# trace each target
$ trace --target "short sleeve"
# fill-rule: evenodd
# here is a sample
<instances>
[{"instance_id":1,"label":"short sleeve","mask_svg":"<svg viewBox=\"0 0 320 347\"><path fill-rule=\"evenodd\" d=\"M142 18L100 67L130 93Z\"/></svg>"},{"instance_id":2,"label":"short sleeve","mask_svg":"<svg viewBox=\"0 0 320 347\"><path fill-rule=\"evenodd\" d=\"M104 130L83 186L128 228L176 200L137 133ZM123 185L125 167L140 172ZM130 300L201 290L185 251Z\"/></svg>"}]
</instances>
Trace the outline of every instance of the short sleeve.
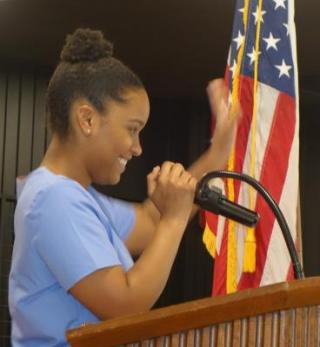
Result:
<instances>
[{"instance_id":1,"label":"short sleeve","mask_svg":"<svg viewBox=\"0 0 320 347\"><path fill-rule=\"evenodd\" d=\"M100 207L107 217L109 219L111 219L113 227L122 240L126 240L130 232L133 228L136 220L135 210L132 204L118 199L111 198L105 195L98 192L92 187L90 187L90 192L97 201Z\"/></svg>"},{"instance_id":2,"label":"short sleeve","mask_svg":"<svg viewBox=\"0 0 320 347\"><path fill-rule=\"evenodd\" d=\"M103 225L98 218L92 198L89 193L80 186L69 183L65 184L54 185L44 192L38 199L33 209L33 215L30 217L34 224L35 232L33 241L36 249L42 259L46 264L61 285L67 290L84 277L101 268L119 265L120 261L115 250Z\"/></svg>"}]
</instances>

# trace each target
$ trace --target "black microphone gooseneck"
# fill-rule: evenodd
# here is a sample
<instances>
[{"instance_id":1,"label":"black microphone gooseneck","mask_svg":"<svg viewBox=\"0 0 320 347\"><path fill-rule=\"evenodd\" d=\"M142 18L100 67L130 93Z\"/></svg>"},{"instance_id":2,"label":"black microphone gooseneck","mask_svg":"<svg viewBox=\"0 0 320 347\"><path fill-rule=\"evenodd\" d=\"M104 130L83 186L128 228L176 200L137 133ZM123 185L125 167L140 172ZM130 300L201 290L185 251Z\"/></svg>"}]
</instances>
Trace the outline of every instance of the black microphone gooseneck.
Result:
<instances>
[{"instance_id":1,"label":"black microphone gooseneck","mask_svg":"<svg viewBox=\"0 0 320 347\"><path fill-rule=\"evenodd\" d=\"M209 187L208 182L215 178L231 178L246 182L258 191L267 203L273 212L279 224L293 264L294 273L296 279L300 279L304 278L302 267L287 223L278 205L265 188L256 180L250 176L242 173L220 170L222 171L214 171L207 174L202 178L198 184L197 190L195 196L195 203L204 209L226 217L251 227L255 226L259 219L259 215L255 212L243 207L228 200L222 194L221 189L214 187Z\"/></svg>"}]
</instances>

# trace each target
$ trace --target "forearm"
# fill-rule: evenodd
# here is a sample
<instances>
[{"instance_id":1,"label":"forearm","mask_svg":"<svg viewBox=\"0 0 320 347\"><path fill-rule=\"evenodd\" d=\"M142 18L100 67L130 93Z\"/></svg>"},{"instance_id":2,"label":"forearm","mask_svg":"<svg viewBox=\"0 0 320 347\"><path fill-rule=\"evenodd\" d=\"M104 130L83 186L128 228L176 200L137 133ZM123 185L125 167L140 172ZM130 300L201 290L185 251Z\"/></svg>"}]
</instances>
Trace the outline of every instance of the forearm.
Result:
<instances>
[{"instance_id":1,"label":"forearm","mask_svg":"<svg viewBox=\"0 0 320 347\"><path fill-rule=\"evenodd\" d=\"M229 153L223 153L223 143L218 139L213 139L212 143L208 149L187 169L196 179L200 180L205 173L216 170L220 170L225 168L227 163Z\"/></svg>"},{"instance_id":2,"label":"forearm","mask_svg":"<svg viewBox=\"0 0 320 347\"><path fill-rule=\"evenodd\" d=\"M156 230L153 238L149 245L141 255L131 270L127 273L128 287L128 291L131 299L128 299L132 306L132 310L145 310L151 308L160 295L165 286L174 260L186 225L177 225L163 221L160 221Z\"/></svg>"},{"instance_id":3,"label":"forearm","mask_svg":"<svg viewBox=\"0 0 320 347\"><path fill-rule=\"evenodd\" d=\"M133 256L137 256L141 254L144 249L148 246L152 239L158 224L160 220L160 214L158 210L149 197L142 203L134 205L136 214L136 223L126 242L126 245L130 252Z\"/></svg>"}]
</instances>

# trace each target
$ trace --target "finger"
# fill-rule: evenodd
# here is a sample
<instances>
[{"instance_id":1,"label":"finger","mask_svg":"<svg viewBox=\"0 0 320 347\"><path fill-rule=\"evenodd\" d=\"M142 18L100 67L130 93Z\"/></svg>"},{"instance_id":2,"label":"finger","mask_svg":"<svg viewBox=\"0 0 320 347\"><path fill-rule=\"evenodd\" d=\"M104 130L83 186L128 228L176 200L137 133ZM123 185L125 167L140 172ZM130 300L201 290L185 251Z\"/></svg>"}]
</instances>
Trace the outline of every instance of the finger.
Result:
<instances>
[{"instance_id":1,"label":"finger","mask_svg":"<svg viewBox=\"0 0 320 347\"><path fill-rule=\"evenodd\" d=\"M160 166L155 166L152 171L148 174L147 178L148 180L152 180L152 181L157 179L160 171Z\"/></svg>"},{"instance_id":2,"label":"finger","mask_svg":"<svg viewBox=\"0 0 320 347\"><path fill-rule=\"evenodd\" d=\"M170 178L172 181L176 181L186 172L182 164L178 163L176 163L171 167L170 174Z\"/></svg>"},{"instance_id":3,"label":"finger","mask_svg":"<svg viewBox=\"0 0 320 347\"><path fill-rule=\"evenodd\" d=\"M160 169L159 165L158 167L157 165L147 176L147 183L148 195L150 196L153 192L156 186Z\"/></svg>"},{"instance_id":4,"label":"finger","mask_svg":"<svg viewBox=\"0 0 320 347\"><path fill-rule=\"evenodd\" d=\"M158 180L162 182L168 181L167 180L168 178L172 167L174 164L174 163L169 161L165 161L161 166L161 168L158 176Z\"/></svg>"},{"instance_id":5,"label":"finger","mask_svg":"<svg viewBox=\"0 0 320 347\"><path fill-rule=\"evenodd\" d=\"M210 81L207 87L207 92L209 99L215 100L216 99L222 99L220 98L224 95L224 91L225 87L224 84L224 80L220 78L221 79L215 79L212 81Z\"/></svg>"},{"instance_id":6,"label":"finger","mask_svg":"<svg viewBox=\"0 0 320 347\"><path fill-rule=\"evenodd\" d=\"M191 187L192 190L195 190L197 183L197 179L190 173L186 171L182 174L180 183L186 186Z\"/></svg>"},{"instance_id":7,"label":"finger","mask_svg":"<svg viewBox=\"0 0 320 347\"><path fill-rule=\"evenodd\" d=\"M216 78L218 79L214 79L210 81L209 82L207 88L208 95L215 94L223 89L224 83L224 79L222 78Z\"/></svg>"},{"instance_id":8,"label":"finger","mask_svg":"<svg viewBox=\"0 0 320 347\"><path fill-rule=\"evenodd\" d=\"M226 90L223 79L217 79L210 82L207 88L207 92L212 113L215 114L219 113L219 111L221 100L225 100Z\"/></svg>"},{"instance_id":9,"label":"finger","mask_svg":"<svg viewBox=\"0 0 320 347\"><path fill-rule=\"evenodd\" d=\"M188 183L192 176L188 171L184 171L182 174L181 172L180 181L183 185L184 184L188 184Z\"/></svg>"}]
</instances>

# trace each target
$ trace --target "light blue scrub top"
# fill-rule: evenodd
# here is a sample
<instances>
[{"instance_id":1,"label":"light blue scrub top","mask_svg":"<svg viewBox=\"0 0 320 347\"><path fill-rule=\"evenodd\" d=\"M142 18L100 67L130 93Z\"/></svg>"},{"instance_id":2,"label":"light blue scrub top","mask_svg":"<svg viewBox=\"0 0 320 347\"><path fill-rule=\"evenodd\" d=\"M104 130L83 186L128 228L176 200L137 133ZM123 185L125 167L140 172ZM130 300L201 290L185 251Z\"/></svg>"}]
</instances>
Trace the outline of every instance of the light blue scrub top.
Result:
<instances>
[{"instance_id":1,"label":"light blue scrub top","mask_svg":"<svg viewBox=\"0 0 320 347\"><path fill-rule=\"evenodd\" d=\"M98 318L88 310L67 291L84 277L99 269L121 264L126 271L133 265L132 259L123 242L134 225L135 215L132 205L103 196L91 187L87 190L78 183L66 177L54 174L42 166L29 175L19 193L14 222L15 238L9 284L9 307L12 320L12 347L35 347L68 346L65 337L66 330L88 322L98 322Z\"/></svg>"}]
</instances>

